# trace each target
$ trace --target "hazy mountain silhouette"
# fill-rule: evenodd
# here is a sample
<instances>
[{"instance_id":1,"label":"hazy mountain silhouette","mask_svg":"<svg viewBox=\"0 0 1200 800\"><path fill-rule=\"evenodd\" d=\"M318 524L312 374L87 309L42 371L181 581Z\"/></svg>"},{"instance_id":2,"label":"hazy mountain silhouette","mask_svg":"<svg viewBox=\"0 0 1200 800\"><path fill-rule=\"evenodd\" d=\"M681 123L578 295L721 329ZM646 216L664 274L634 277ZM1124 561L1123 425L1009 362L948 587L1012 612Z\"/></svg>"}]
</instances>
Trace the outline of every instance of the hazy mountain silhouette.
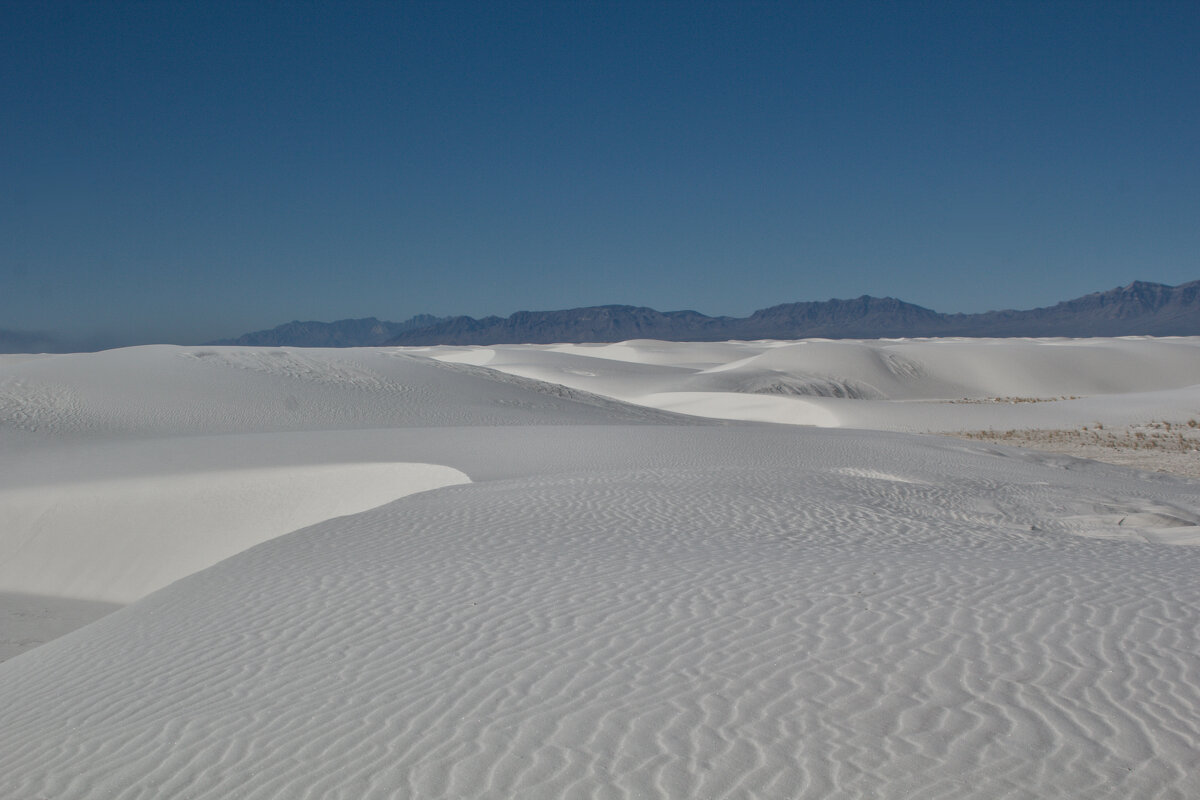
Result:
<instances>
[{"instance_id":1,"label":"hazy mountain silhouette","mask_svg":"<svg viewBox=\"0 0 1200 800\"><path fill-rule=\"evenodd\" d=\"M1032 310L1007 310L973 314L944 314L893 298L860 297L855 299L783 304L760 310L745 318L711 317L692 311L659 312L648 308L616 305L543 312L519 312L506 318L457 317L401 333L386 343L394 345L533 343L618 341L633 338L711 341L731 339L860 338L945 336L984 337L1044 336L1200 335L1200 280L1175 287L1142 282Z\"/></svg>"},{"instance_id":2,"label":"hazy mountain silhouette","mask_svg":"<svg viewBox=\"0 0 1200 800\"><path fill-rule=\"evenodd\" d=\"M272 329L212 343L265 346L347 346L589 342L610 342L638 338L684 341L715 341L731 339L862 338L951 336L973 337L1171 335L1200 335L1200 280L1174 287L1138 281L1130 285L1031 310L1004 310L975 314L945 314L893 298L860 297L855 299L781 304L756 311L748 317L712 317L690 310L665 312L643 307L613 305L549 311L523 311L507 316L437 318L425 314L397 324L372 318L331 322L292 322Z\"/></svg>"},{"instance_id":3,"label":"hazy mountain silhouette","mask_svg":"<svg viewBox=\"0 0 1200 800\"><path fill-rule=\"evenodd\" d=\"M1155 283L1136 281L1127 286L1090 294L1049 307L1023 311L994 311L976 315L948 315L952 335L987 336L1048 336L1195 335L1200 334L1200 280L1173 287Z\"/></svg>"}]
</instances>

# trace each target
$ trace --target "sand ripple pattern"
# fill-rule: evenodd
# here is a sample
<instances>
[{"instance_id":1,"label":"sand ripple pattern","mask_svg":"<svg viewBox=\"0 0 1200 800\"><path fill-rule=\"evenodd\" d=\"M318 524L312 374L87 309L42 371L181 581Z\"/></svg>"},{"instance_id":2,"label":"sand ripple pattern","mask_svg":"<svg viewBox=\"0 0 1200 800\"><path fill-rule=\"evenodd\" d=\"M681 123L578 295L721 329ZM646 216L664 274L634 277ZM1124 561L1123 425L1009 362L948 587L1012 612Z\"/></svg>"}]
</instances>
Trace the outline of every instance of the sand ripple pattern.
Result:
<instances>
[{"instance_id":1,"label":"sand ripple pattern","mask_svg":"<svg viewBox=\"0 0 1200 800\"><path fill-rule=\"evenodd\" d=\"M0 428L7 427L33 432L46 429L55 430L81 415L79 398L64 384L43 384L11 378L0 378Z\"/></svg>"},{"instance_id":2,"label":"sand ripple pattern","mask_svg":"<svg viewBox=\"0 0 1200 800\"><path fill-rule=\"evenodd\" d=\"M0 796L19 798L511 798L900 798L1200 798L1200 660L1197 656L1200 549L1084 538L1028 524L1054 487L1011 487L999 502L979 501L986 493L864 475L801 470L661 469L526 478L442 489L291 534L185 579L130 608L0 666Z\"/></svg>"}]
</instances>

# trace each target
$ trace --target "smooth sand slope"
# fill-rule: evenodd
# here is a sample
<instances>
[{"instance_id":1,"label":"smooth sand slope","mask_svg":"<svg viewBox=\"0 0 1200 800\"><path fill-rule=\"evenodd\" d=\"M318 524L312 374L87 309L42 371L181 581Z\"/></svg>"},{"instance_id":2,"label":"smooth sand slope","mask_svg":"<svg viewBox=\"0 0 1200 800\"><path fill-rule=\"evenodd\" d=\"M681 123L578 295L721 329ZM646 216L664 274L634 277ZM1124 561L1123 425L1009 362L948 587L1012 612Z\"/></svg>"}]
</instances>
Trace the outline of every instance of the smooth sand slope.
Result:
<instances>
[{"instance_id":1,"label":"smooth sand slope","mask_svg":"<svg viewBox=\"0 0 1200 800\"><path fill-rule=\"evenodd\" d=\"M132 553L153 573L153 537L230 498L230 515L209 517L217 528L247 517L267 524L275 476L307 474L313 513L359 484L365 504L395 486L393 502L279 536L173 583L94 623L0 664L0 796L45 798L752 797L1188 798L1200 795L1200 548L1188 546L1200 521L1200 483L1057 456L938 437L691 419L584 394L613 386L559 386L484 369L478 348L434 351L464 363L438 364L417 352L142 348L87 356L0 359L0 488L10 501L60 492L38 536L56 536L90 555L40 579L44 598L144 590L110 572ZM736 373L749 345L627 343L602 359L546 348L508 349L542 369L578 370L670 393L691 375ZM1149 387L1185 409L1193 343L1164 342L1162 370L1174 383ZM32 521L0 530L8 559L30 557L14 540ZM958 404L1007 413L1049 404ZM161 500L139 517L141 485ZM91 507L96 524L76 529L81 507ZM1104 353L1124 342L1075 343ZM121 559L105 557L107 540L120 541ZM199 523L182 540L207 540ZM444 483L421 493L418 479Z\"/></svg>"},{"instance_id":2,"label":"smooth sand slope","mask_svg":"<svg viewBox=\"0 0 1200 800\"><path fill-rule=\"evenodd\" d=\"M667 415L508 376L414 359L396 351L310 351L144 347L90 354L58 356L0 356L0 659L17 654L195 571L265 540L331 517L359 512L411 493L470 480L467 475L436 460L408 458L393 447L380 447L373 429L409 430L443 426L543 425L670 419ZM309 434L322 431L363 433L350 448L333 437L317 442Z\"/></svg>"}]
</instances>

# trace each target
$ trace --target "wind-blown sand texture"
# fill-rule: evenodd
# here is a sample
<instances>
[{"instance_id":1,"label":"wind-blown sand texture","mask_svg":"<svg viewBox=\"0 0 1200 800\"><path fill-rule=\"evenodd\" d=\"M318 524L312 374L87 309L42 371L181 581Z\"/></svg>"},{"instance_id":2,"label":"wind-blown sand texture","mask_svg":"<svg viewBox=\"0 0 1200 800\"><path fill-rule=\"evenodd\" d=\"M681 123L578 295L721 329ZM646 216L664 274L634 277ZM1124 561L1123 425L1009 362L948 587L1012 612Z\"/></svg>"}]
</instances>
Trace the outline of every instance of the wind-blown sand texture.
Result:
<instances>
[{"instance_id":1,"label":"wind-blown sand texture","mask_svg":"<svg viewBox=\"0 0 1200 800\"><path fill-rule=\"evenodd\" d=\"M1200 416L1196 339L976 342L743 343L354 350L153 347L76 356L0 357L0 607L63 624L67 603L135 603L0 664L0 796L19 798L769 797L1182 798L1200 796L1200 547L1200 483L1062 456L880 429L952 430L1117 425ZM734 412L738 397L791 403L829 429L681 416L649 405ZM1076 396L1040 403L952 403L948 400Z\"/></svg>"}]
</instances>

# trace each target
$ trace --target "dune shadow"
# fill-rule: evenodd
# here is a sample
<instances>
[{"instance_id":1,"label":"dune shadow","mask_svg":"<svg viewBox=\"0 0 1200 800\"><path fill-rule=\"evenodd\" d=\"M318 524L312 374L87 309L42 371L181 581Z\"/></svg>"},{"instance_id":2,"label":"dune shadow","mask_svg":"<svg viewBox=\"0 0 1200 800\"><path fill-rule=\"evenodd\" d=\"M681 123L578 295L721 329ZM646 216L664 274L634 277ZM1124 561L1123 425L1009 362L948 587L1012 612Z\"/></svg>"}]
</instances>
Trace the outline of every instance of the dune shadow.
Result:
<instances>
[{"instance_id":1,"label":"dune shadow","mask_svg":"<svg viewBox=\"0 0 1200 800\"><path fill-rule=\"evenodd\" d=\"M84 626L124 606L115 603L14 592L0 592L0 662L6 661L20 654Z\"/></svg>"}]
</instances>

